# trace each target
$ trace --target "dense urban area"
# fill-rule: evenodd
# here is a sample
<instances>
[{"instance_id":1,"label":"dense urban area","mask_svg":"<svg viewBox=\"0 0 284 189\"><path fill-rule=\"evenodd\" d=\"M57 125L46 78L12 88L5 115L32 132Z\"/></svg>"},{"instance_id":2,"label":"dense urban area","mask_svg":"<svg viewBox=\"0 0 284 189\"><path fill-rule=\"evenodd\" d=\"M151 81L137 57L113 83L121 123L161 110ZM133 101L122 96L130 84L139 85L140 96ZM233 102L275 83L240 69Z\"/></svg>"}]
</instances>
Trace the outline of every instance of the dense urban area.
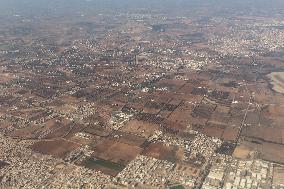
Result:
<instances>
[{"instance_id":1,"label":"dense urban area","mask_svg":"<svg viewBox=\"0 0 284 189\"><path fill-rule=\"evenodd\" d=\"M75 0L60 0L65 6L59 3L44 5L45 0L15 9L15 0L0 8L0 185L0 189L67 188L122 189L132 188L150 189L284 189L284 4L275 0L275 5L267 0L240 0L240 4L219 3L215 7L211 4L177 1L179 5L169 1L127 0L123 3L105 4L99 0L82 1L77 5ZM247 9L240 5L246 1L256 4Z\"/></svg>"}]
</instances>

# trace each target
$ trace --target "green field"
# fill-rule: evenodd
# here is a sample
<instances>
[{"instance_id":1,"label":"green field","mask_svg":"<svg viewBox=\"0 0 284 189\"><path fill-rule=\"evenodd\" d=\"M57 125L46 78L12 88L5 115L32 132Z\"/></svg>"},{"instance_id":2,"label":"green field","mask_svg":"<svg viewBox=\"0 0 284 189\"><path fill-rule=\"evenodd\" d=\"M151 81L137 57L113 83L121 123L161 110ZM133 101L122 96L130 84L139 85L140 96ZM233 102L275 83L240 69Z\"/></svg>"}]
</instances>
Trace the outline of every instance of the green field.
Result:
<instances>
[{"instance_id":1,"label":"green field","mask_svg":"<svg viewBox=\"0 0 284 189\"><path fill-rule=\"evenodd\" d=\"M93 169L94 169L99 166L102 167L103 167L117 171L121 171L125 168L123 167L125 166L118 164L105 160L99 159L95 159L91 157L89 158L88 158L82 162L82 165L88 168Z\"/></svg>"},{"instance_id":2,"label":"green field","mask_svg":"<svg viewBox=\"0 0 284 189\"><path fill-rule=\"evenodd\" d=\"M170 189L186 189L181 185L178 185L170 187Z\"/></svg>"}]
</instances>

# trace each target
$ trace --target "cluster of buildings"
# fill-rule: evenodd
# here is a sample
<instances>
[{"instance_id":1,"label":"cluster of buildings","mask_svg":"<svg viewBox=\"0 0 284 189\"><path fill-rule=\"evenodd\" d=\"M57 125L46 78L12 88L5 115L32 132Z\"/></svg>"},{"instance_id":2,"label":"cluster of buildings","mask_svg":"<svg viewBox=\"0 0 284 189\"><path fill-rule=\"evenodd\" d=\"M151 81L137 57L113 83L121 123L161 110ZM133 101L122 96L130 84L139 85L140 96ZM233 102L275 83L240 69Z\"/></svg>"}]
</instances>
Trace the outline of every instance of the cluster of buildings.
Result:
<instances>
[{"instance_id":1,"label":"cluster of buildings","mask_svg":"<svg viewBox=\"0 0 284 189\"><path fill-rule=\"evenodd\" d=\"M221 146L222 142L220 139L206 136L206 135L199 133L201 134L196 135L189 148L190 148L190 158L198 156L202 156L203 157L207 160L210 160L216 149Z\"/></svg>"},{"instance_id":2,"label":"cluster of buildings","mask_svg":"<svg viewBox=\"0 0 284 189\"><path fill-rule=\"evenodd\" d=\"M275 20L269 20L271 24L267 24L263 21L259 22L255 22L247 21L242 19L233 26L229 30L222 33L222 36L214 35L213 34L210 40L210 43L213 49L221 54L221 55L226 56L249 57L258 56L265 53L270 52L274 52L280 50L284 45L284 32L282 28L284 24L280 22L274 23Z\"/></svg>"},{"instance_id":3,"label":"cluster of buildings","mask_svg":"<svg viewBox=\"0 0 284 189\"><path fill-rule=\"evenodd\" d=\"M134 114L126 113L120 111L118 112L114 112L111 117L109 122L110 122L109 124L112 128L114 130L118 130L125 124L123 123L127 122L133 115Z\"/></svg>"},{"instance_id":4,"label":"cluster of buildings","mask_svg":"<svg viewBox=\"0 0 284 189\"><path fill-rule=\"evenodd\" d=\"M283 188L283 177L280 179L279 177L284 175L282 171L277 171L277 167L279 170L279 165L259 159L244 160L230 159L232 160L221 163L214 163L211 168L209 173L206 178L202 186L202 189L212 189L216 188L231 189L240 189L244 188L249 189L256 189L263 188L261 189L272 188L276 188L278 189ZM282 168L283 171L283 165Z\"/></svg>"},{"instance_id":5,"label":"cluster of buildings","mask_svg":"<svg viewBox=\"0 0 284 189\"><path fill-rule=\"evenodd\" d=\"M0 188L17 188L21 187L26 188L71 188L103 188L107 183L111 181L111 177L100 172L96 171L92 171L88 169L70 164L58 159L48 156L32 152L25 144L19 144L18 141L10 139L0 134L0 160L5 162L7 165L0 167L0 176L1 180L0 184Z\"/></svg>"},{"instance_id":6,"label":"cluster of buildings","mask_svg":"<svg viewBox=\"0 0 284 189\"><path fill-rule=\"evenodd\" d=\"M175 164L165 160L161 160L141 155L136 158L136 159L129 163L129 165L121 172L116 176L115 180L120 183L126 186L133 187L138 186L136 185L144 186L144 188L150 187L157 188L165 188L172 183L177 183L182 185L187 188L191 188L195 186L198 181L202 181L199 179L200 169L192 165L185 164L179 163Z\"/></svg>"}]
</instances>

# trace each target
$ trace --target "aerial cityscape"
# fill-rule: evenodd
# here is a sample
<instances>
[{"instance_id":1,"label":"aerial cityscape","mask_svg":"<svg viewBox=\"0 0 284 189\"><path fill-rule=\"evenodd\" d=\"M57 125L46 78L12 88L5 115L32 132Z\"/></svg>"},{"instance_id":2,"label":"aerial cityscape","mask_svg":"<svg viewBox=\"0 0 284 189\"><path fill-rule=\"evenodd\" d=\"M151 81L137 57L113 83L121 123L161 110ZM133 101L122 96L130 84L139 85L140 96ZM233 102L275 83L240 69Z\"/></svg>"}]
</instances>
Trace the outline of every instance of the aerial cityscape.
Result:
<instances>
[{"instance_id":1,"label":"aerial cityscape","mask_svg":"<svg viewBox=\"0 0 284 189\"><path fill-rule=\"evenodd\" d=\"M63 189L228 189L284 189L284 1L280 0L73 0L0 0L0 189Z\"/></svg>"}]
</instances>

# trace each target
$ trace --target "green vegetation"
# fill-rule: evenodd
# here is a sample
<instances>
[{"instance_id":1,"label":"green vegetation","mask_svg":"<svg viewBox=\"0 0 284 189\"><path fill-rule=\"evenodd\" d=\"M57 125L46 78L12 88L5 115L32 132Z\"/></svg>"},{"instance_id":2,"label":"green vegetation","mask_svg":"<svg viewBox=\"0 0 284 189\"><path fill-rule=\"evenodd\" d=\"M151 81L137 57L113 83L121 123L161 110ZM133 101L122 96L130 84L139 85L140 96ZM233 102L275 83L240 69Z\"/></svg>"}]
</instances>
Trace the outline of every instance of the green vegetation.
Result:
<instances>
[{"instance_id":1,"label":"green vegetation","mask_svg":"<svg viewBox=\"0 0 284 189\"><path fill-rule=\"evenodd\" d=\"M102 167L108 168L116 171L121 171L125 168L123 167L125 166L118 164L105 160L99 159L95 159L91 157L89 158L88 158L82 162L82 165L88 168L93 169L94 169L99 166Z\"/></svg>"},{"instance_id":2,"label":"green vegetation","mask_svg":"<svg viewBox=\"0 0 284 189\"><path fill-rule=\"evenodd\" d=\"M182 186L184 185L177 185L175 186L171 186L170 189L186 189Z\"/></svg>"}]
</instances>

